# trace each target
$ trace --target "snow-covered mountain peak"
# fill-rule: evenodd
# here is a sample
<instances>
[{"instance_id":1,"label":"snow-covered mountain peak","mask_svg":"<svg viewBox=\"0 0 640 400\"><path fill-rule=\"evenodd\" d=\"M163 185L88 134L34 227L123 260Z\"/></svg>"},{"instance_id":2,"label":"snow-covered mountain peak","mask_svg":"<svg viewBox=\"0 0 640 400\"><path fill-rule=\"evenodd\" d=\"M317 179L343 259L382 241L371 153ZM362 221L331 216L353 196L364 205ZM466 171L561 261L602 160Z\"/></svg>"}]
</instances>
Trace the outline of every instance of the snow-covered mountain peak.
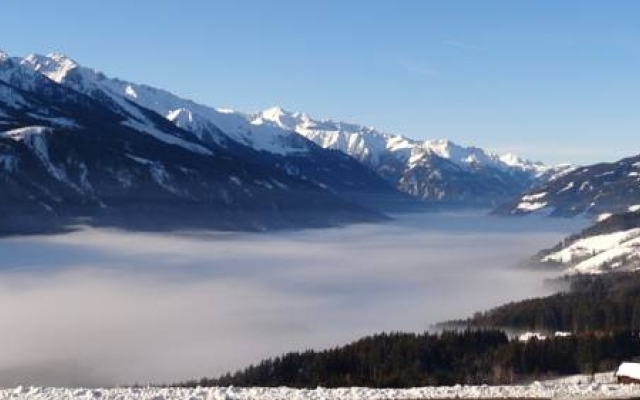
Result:
<instances>
[{"instance_id":1,"label":"snow-covered mountain peak","mask_svg":"<svg viewBox=\"0 0 640 400\"><path fill-rule=\"evenodd\" d=\"M541 163L531 161L510 153L504 154L493 153L474 146L462 146L448 139L418 140L384 132L369 126L339 121L315 119L306 114L288 111L280 107L273 107L253 115L252 123L268 125L294 131L322 147L341 151L355 158L404 191L425 199L464 201L485 196L488 202L498 203L511 196L515 196L531 185L546 180L565 168L548 167ZM494 191L492 195L486 196L488 186Z\"/></svg>"},{"instance_id":2,"label":"snow-covered mountain peak","mask_svg":"<svg viewBox=\"0 0 640 400\"><path fill-rule=\"evenodd\" d=\"M70 65L72 64L77 66L80 64L75 61L75 60L63 53L59 52L54 52L47 54L46 58L53 60L61 64L65 64Z\"/></svg>"},{"instance_id":3,"label":"snow-covered mountain peak","mask_svg":"<svg viewBox=\"0 0 640 400\"><path fill-rule=\"evenodd\" d=\"M21 63L46 76L56 82L61 83L70 72L80 67L78 63L69 57L61 53L52 53L48 55L32 54L23 59Z\"/></svg>"},{"instance_id":4,"label":"snow-covered mountain peak","mask_svg":"<svg viewBox=\"0 0 640 400\"><path fill-rule=\"evenodd\" d=\"M421 147L426 150L430 151L443 158L451 159L452 158L458 159L461 161L467 158L471 153L472 148L464 148L458 145L447 139L437 139L435 140L427 140L423 142Z\"/></svg>"},{"instance_id":5,"label":"snow-covered mountain peak","mask_svg":"<svg viewBox=\"0 0 640 400\"><path fill-rule=\"evenodd\" d=\"M62 53L58 52L50 53L46 56L46 60L47 60L49 64L53 64L57 65L59 69L68 71L82 66L79 63L70 57Z\"/></svg>"},{"instance_id":6,"label":"snow-covered mountain peak","mask_svg":"<svg viewBox=\"0 0 640 400\"><path fill-rule=\"evenodd\" d=\"M260 113L265 119L274 120L276 120L283 117L290 116L292 113L278 106L274 106L265 110Z\"/></svg>"},{"instance_id":7,"label":"snow-covered mountain peak","mask_svg":"<svg viewBox=\"0 0 640 400\"><path fill-rule=\"evenodd\" d=\"M79 92L87 94L96 91L100 91L109 97L115 97L108 91L113 88L104 87L103 83L108 79L103 74L96 70L85 67L81 65L71 58L61 53L51 53L45 56L37 54L31 54L20 61L22 65L46 77L55 82L71 88ZM120 105L125 111L128 107L117 99L113 99L115 103ZM134 109L133 114L137 114Z\"/></svg>"},{"instance_id":8,"label":"snow-covered mountain peak","mask_svg":"<svg viewBox=\"0 0 640 400\"><path fill-rule=\"evenodd\" d=\"M12 57L5 53L0 54L0 80L6 82L24 90L30 90L48 80L39 73L30 68L23 66L21 58Z\"/></svg>"},{"instance_id":9,"label":"snow-covered mountain peak","mask_svg":"<svg viewBox=\"0 0 640 400\"><path fill-rule=\"evenodd\" d=\"M461 146L459 146L450 140L448 139L433 139L435 140L430 140L426 142L433 148L439 148L445 150L453 148L457 148Z\"/></svg>"},{"instance_id":10,"label":"snow-covered mountain peak","mask_svg":"<svg viewBox=\"0 0 640 400\"><path fill-rule=\"evenodd\" d=\"M315 119L306 114L288 111L280 107L273 107L253 115L253 123L270 123L281 128L294 131L324 147L340 150L376 168L380 162L390 155L402 162L408 162L409 169L434 156L448 160L463 168L491 167L504 171L514 171L530 173L540 177L547 169L543 164L530 161L512 154L495 154L476 147L465 147L447 139L427 140L421 141L383 132L372 127L347 122Z\"/></svg>"},{"instance_id":11,"label":"snow-covered mountain peak","mask_svg":"<svg viewBox=\"0 0 640 400\"><path fill-rule=\"evenodd\" d=\"M501 155L500 156L500 160L509 165L513 166L524 165L524 164L529 162L529 161L523 158L512 153L506 153ZM535 164L542 165L539 162Z\"/></svg>"},{"instance_id":12,"label":"snow-covered mountain peak","mask_svg":"<svg viewBox=\"0 0 640 400\"><path fill-rule=\"evenodd\" d=\"M473 146L467 147L459 145L447 139L439 139L437 140L427 140L423 142L421 147L426 153L430 153L451 161L460 166L470 166L475 167L480 165L502 169L509 169L509 166L502 163L500 156L494 154Z\"/></svg>"},{"instance_id":13,"label":"snow-covered mountain peak","mask_svg":"<svg viewBox=\"0 0 640 400\"><path fill-rule=\"evenodd\" d=\"M278 106L275 106L254 114L251 118L254 123L271 123L283 129L294 131L310 126L313 122L311 118L306 114L297 112L292 112L284 109Z\"/></svg>"},{"instance_id":14,"label":"snow-covered mountain peak","mask_svg":"<svg viewBox=\"0 0 640 400\"><path fill-rule=\"evenodd\" d=\"M134 124L144 121L148 124L147 118L136 105L150 110L164 117L179 127L190 132L200 139L211 141L221 144L227 143L231 140L258 150L278 154L306 152L309 148L308 144L297 135L289 130L272 124L253 124L251 116L238 112L223 112L178 96L170 92L145 85L108 77L99 71L82 66L70 58L62 54L56 53L45 56L29 56L24 61L25 65L57 82L102 101L108 100L135 119Z\"/></svg>"}]
</instances>

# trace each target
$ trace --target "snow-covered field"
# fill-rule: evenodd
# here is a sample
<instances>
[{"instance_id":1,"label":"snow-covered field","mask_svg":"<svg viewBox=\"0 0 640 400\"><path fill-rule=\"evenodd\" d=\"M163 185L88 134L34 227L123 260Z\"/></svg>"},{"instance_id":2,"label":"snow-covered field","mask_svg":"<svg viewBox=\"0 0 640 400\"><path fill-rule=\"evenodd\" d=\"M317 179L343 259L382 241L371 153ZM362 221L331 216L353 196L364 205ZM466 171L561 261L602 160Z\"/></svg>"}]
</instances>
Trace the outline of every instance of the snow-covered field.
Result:
<instances>
[{"instance_id":1,"label":"snow-covered field","mask_svg":"<svg viewBox=\"0 0 640 400\"><path fill-rule=\"evenodd\" d=\"M637 264L631 261L640 259L640 228L636 228L628 230L620 231L607 234L597 235L578 240L556 252L549 254L542 259L543 262L555 262L570 266L569 272L574 273L593 274L611 270L635 269Z\"/></svg>"},{"instance_id":2,"label":"snow-covered field","mask_svg":"<svg viewBox=\"0 0 640 400\"><path fill-rule=\"evenodd\" d=\"M257 399L272 400L294 399L299 400L408 400L431 399L507 399L526 398L549 399L618 399L640 397L640 385L594 384L556 384L536 382L526 386L473 386L431 387L407 389L383 389L351 388L331 389L319 388L311 390L305 390L285 388L197 388L190 389L174 388L154 388L78 389L28 387L0 390L0 399L23 400L85 400L89 399L112 400L251 400Z\"/></svg>"},{"instance_id":3,"label":"snow-covered field","mask_svg":"<svg viewBox=\"0 0 640 400\"><path fill-rule=\"evenodd\" d=\"M617 380L615 376L615 371L610 372L598 373L592 375L590 374L583 374L567 376L551 380L544 381L543 384L548 385L586 385L594 383L603 384L614 384Z\"/></svg>"}]
</instances>

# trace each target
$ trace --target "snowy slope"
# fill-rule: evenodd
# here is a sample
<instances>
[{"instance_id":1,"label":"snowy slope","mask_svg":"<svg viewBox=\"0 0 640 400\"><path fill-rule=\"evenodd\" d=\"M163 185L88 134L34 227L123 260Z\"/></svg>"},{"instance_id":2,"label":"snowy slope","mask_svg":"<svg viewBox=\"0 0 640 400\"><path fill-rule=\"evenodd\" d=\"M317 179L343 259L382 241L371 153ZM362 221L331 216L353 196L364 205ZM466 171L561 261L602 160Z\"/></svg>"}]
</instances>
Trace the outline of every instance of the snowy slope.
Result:
<instances>
[{"instance_id":1,"label":"snowy slope","mask_svg":"<svg viewBox=\"0 0 640 400\"><path fill-rule=\"evenodd\" d=\"M581 215L600 217L605 215L625 212L628 208L640 203L640 156L635 156L611 163L603 163L582 167L569 169L525 193L515 200L500 207L495 213L507 215L523 215L535 212L549 214L554 216L571 217Z\"/></svg>"},{"instance_id":2,"label":"snowy slope","mask_svg":"<svg viewBox=\"0 0 640 400\"><path fill-rule=\"evenodd\" d=\"M164 90L108 77L96 70L84 67L63 54L54 53L46 56L34 54L27 57L22 61L23 64L59 83L63 84L94 97L105 96L140 120L144 120L144 116L132 103L136 104L160 114L181 128L193 132L201 139L210 140L219 144L225 144L229 139L258 150L278 154L288 154L308 151L308 144L289 131L266 125L252 125L247 117L242 113L208 107L180 97Z\"/></svg>"},{"instance_id":3,"label":"snowy slope","mask_svg":"<svg viewBox=\"0 0 640 400\"><path fill-rule=\"evenodd\" d=\"M640 214L635 206L628 213L608 216L593 226L576 235L568 238L552 249L542 252L538 257L541 262L564 266L569 273L597 274L606 272L621 271L634 271L640 268Z\"/></svg>"},{"instance_id":4,"label":"snowy slope","mask_svg":"<svg viewBox=\"0 0 640 400\"><path fill-rule=\"evenodd\" d=\"M516 399L520 398L551 399L614 399L637 398L640 394L640 385L620 385L608 383L581 383L535 382L531 385L515 386L474 386L428 387L405 389L395 389L347 388L334 389L318 388L314 389L270 388L236 388L232 387L200 388L159 388L153 387L104 389L106 388L78 388L20 387L8 389L0 389L0 398L16 400L49 400L60 399L71 400L90 399L113 400L181 400L187 399L196 400L255 400L259 399L270 400L296 399L301 400L376 400L467 399Z\"/></svg>"},{"instance_id":5,"label":"snowy slope","mask_svg":"<svg viewBox=\"0 0 640 400\"><path fill-rule=\"evenodd\" d=\"M620 270L637 269L637 263L629 264L633 261L640 259L640 229L636 228L631 230L595 236L580 240L561 250L544 257L542 261L573 265L570 271L578 273L599 273L608 270Z\"/></svg>"},{"instance_id":6,"label":"snowy slope","mask_svg":"<svg viewBox=\"0 0 640 400\"><path fill-rule=\"evenodd\" d=\"M57 85L53 84L49 78L59 78L68 75L76 65L71 61L60 56L55 59L60 61L59 70L54 71L50 63L41 69L33 67L32 63L37 57L31 56L26 59L14 58L10 57L5 53L0 53L0 80L14 87L27 92L41 92L45 91L56 92L60 95L77 96L76 93L65 91ZM164 142L182 147L203 154L211 154L210 150L199 144L178 135L174 132L169 133L157 127L155 122L136 107L114 96L112 99L116 105L128 114L129 118L122 122L123 125L145 132ZM48 115L54 112L45 106L31 111L32 116L38 116L42 119L61 125L73 126L77 125L72 118L54 118ZM12 99L13 105L17 111L27 106L25 99L20 103L18 99ZM90 94L94 94L98 84L91 84L79 92ZM68 85L76 90L81 86L79 82L83 79L73 79L74 84ZM12 98L5 92L6 96L2 96L5 102ZM51 77L44 73L50 73Z\"/></svg>"}]
</instances>

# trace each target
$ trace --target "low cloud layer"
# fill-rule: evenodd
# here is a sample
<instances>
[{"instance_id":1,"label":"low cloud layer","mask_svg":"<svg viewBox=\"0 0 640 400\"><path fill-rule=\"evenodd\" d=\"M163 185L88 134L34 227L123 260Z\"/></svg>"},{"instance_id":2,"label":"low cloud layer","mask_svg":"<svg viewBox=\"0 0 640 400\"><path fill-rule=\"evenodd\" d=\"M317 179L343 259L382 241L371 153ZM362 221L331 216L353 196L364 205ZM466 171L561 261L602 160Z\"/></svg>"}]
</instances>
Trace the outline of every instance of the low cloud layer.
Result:
<instances>
[{"instance_id":1,"label":"low cloud layer","mask_svg":"<svg viewBox=\"0 0 640 400\"><path fill-rule=\"evenodd\" d=\"M99 230L88 230L65 235L0 240L1 263L0 278L0 385L110 385L140 382L171 382L205 376L214 376L286 351L342 345L363 335L392 330L423 331L431 323L450 318L458 318L502 302L547 293L542 280L549 275L523 268L522 262L538 250L553 244L570 231L578 229L582 222L529 219L498 219L469 214L403 216L394 223L265 235L184 233L172 235L141 234Z\"/></svg>"}]
</instances>

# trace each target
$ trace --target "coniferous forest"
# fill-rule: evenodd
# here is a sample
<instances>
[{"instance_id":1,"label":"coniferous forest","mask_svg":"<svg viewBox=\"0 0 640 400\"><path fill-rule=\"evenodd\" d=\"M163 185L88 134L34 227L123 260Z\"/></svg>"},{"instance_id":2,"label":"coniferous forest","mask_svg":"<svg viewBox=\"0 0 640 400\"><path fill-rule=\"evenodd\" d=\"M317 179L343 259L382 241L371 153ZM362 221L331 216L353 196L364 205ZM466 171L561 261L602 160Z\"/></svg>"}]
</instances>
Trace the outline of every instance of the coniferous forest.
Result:
<instances>
[{"instance_id":1,"label":"coniferous forest","mask_svg":"<svg viewBox=\"0 0 640 400\"><path fill-rule=\"evenodd\" d=\"M420 386L466 384L511 384L564 375L612 370L622 361L638 355L640 348L638 332L623 331L606 335L587 334L544 340L532 340L525 342L510 340L504 332L496 330L471 330L457 332L453 331L436 334L410 334L404 333L382 334L362 339L346 346L324 351L311 351L293 353L267 360L233 374L228 374L216 379L205 379L182 383L186 386L237 386L342 387L357 386L402 388Z\"/></svg>"},{"instance_id":2,"label":"coniferous forest","mask_svg":"<svg viewBox=\"0 0 640 400\"><path fill-rule=\"evenodd\" d=\"M615 273L613 274L589 276L578 276L565 279L570 289L551 296L510 303L484 313L479 313L466 321L456 321L468 326L509 328L519 330L532 330L552 333L556 331L581 332L605 332L640 329L640 273Z\"/></svg>"},{"instance_id":3,"label":"coniferous forest","mask_svg":"<svg viewBox=\"0 0 640 400\"><path fill-rule=\"evenodd\" d=\"M511 384L580 373L592 373L613 370L623 361L632 359L640 355L640 274L614 274L614 275L566 278L569 290L553 296L511 303L455 323L465 329L423 334L399 333L381 334L361 339L345 346L322 351L295 352L267 360L238 372L211 379L195 380L181 384L187 386L247 386L334 387L357 386L380 387L406 387L463 384ZM534 339L524 342L508 337L505 328L551 333L550 338L545 340ZM573 335L565 337L553 337L553 331L570 331Z\"/></svg>"}]
</instances>

